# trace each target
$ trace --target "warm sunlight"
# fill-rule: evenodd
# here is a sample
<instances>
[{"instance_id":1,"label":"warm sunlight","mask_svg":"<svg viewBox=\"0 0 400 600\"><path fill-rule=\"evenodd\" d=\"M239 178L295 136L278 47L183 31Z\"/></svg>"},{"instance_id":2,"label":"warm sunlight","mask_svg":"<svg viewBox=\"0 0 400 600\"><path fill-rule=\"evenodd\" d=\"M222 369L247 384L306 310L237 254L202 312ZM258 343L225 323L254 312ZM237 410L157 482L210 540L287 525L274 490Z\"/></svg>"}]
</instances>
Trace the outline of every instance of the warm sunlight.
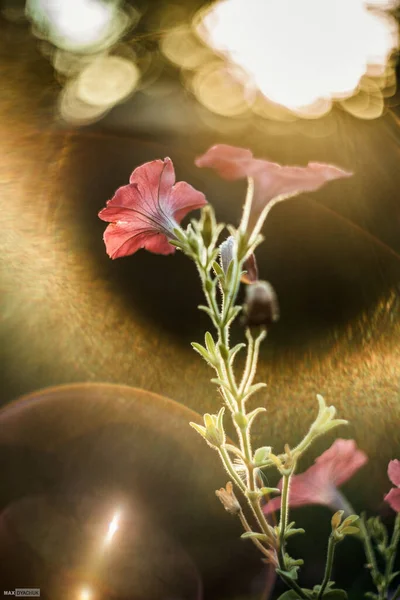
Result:
<instances>
[{"instance_id":1,"label":"warm sunlight","mask_svg":"<svg viewBox=\"0 0 400 600\"><path fill-rule=\"evenodd\" d=\"M394 2L382 1L367 4L364 0L283 0L224 0L214 5L202 15L196 30L206 42L245 70L251 77L255 86L271 101L295 111L323 102L351 97L356 90L363 76L384 77L389 59L393 50L397 45L397 26L395 20L384 10L394 6Z\"/></svg>"}]
</instances>

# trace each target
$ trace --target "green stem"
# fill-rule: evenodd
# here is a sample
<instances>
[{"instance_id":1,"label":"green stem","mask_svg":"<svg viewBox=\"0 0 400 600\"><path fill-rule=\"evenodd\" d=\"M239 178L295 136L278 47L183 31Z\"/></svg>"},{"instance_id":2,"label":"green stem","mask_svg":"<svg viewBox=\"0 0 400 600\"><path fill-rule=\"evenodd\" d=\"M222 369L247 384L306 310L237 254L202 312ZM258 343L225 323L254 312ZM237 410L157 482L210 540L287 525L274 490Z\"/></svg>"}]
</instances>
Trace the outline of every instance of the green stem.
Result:
<instances>
[{"instance_id":1,"label":"green stem","mask_svg":"<svg viewBox=\"0 0 400 600\"><path fill-rule=\"evenodd\" d=\"M247 229L251 210L254 193L254 180L251 176L247 178L248 183L246 197L244 205L243 214L239 228L239 229L244 235Z\"/></svg>"},{"instance_id":2,"label":"green stem","mask_svg":"<svg viewBox=\"0 0 400 600\"><path fill-rule=\"evenodd\" d=\"M285 568L285 532L288 520L289 508L289 499L290 475L284 475L283 478L281 501L280 519L279 528L279 555L283 565Z\"/></svg>"},{"instance_id":3,"label":"green stem","mask_svg":"<svg viewBox=\"0 0 400 600\"><path fill-rule=\"evenodd\" d=\"M325 568L324 578L319 591L318 595L318 599L322 598L324 592L330 580L332 571L334 554L335 548L336 543L333 535L331 534L329 538L327 556Z\"/></svg>"},{"instance_id":4,"label":"green stem","mask_svg":"<svg viewBox=\"0 0 400 600\"><path fill-rule=\"evenodd\" d=\"M359 520L359 527L363 538L364 546L365 553L370 567L371 576L375 585L378 590L379 580L381 574L377 567L377 564L371 541L368 532L366 525L365 518L365 513L362 513Z\"/></svg>"},{"instance_id":5,"label":"green stem","mask_svg":"<svg viewBox=\"0 0 400 600\"><path fill-rule=\"evenodd\" d=\"M256 546L263 554L269 558L269 554L267 549L263 545L257 538L251 538L253 542ZM239 516L240 519L244 529L248 532L252 532L252 530L243 512L244 511L240 511Z\"/></svg>"},{"instance_id":6,"label":"green stem","mask_svg":"<svg viewBox=\"0 0 400 600\"><path fill-rule=\"evenodd\" d=\"M228 473L238 486L241 491L245 494L247 490L246 486L238 474L235 470L233 466L229 455L225 448L221 447L218 450L222 461Z\"/></svg>"}]
</instances>

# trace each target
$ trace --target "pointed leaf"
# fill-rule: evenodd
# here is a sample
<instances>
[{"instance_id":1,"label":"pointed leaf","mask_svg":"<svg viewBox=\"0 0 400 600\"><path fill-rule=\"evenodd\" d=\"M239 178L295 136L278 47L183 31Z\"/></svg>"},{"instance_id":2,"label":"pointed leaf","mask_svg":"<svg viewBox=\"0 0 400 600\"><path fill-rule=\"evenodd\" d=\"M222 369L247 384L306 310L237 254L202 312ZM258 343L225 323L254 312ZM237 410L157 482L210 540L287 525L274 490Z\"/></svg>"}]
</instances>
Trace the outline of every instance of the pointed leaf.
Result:
<instances>
[{"instance_id":1,"label":"pointed leaf","mask_svg":"<svg viewBox=\"0 0 400 600\"><path fill-rule=\"evenodd\" d=\"M298 567L294 567L289 571L284 571L280 569L276 569L276 573L279 575L281 575L286 578L290 579L294 581L297 580L298 576L297 573Z\"/></svg>"},{"instance_id":2,"label":"pointed leaf","mask_svg":"<svg viewBox=\"0 0 400 600\"><path fill-rule=\"evenodd\" d=\"M249 428L250 427L256 416L262 412L266 412L266 408L262 407L259 407L247 414L248 424Z\"/></svg>"},{"instance_id":3,"label":"pointed leaf","mask_svg":"<svg viewBox=\"0 0 400 600\"><path fill-rule=\"evenodd\" d=\"M349 535L356 534L360 533L360 529L357 527L351 526L347 526L340 530L340 532L344 535Z\"/></svg>"},{"instance_id":4,"label":"pointed leaf","mask_svg":"<svg viewBox=\"0 0 400 600\"><path fill-rule=\"evenodd\" d=\"M206 349L200 344L196 342L192 342L191 345L195 351L196 350L209 364L211 358Z\"/></svg>"},{"instance_id":5,"label":"pointed leaf","mask_svg":"<svg viewBox=\"0 0 400 600\"><path fill-rule=\"evenodd\" d=\"M207 331L205 335L205 344L210 356L215 356L215 343L212 336L210 332Z\"/></svg>"},{"instance_id":6,"label":"pointed leaf","mask_svg":"<svg viewBox=\"0 0 400 600\"><path fill-rule=\"evenodd\" d=\"M247 391L245 396L246 400L249 398L258 391L268 386L267 385L266 383L262 383L260 382L249 387Z\"/></svg>"},{"instance_id":7,"label":"pointed leaf","mask_svg":"<svg viewBox=\"0 0 400 600\"><path fill-rule=\"evenodd\" d=\"M212 265L212 267L214 271L216 276L220 279L224 277L224 273L221 267L218 262L214 261Z\"/></svg>"},{"instance_id":8,"label":"pointed leaf","mask_svg":"<svg viewBox=\"0 0 400 600\"><path fill-rule=\"evenodd\" d=\"M226 382L218 378L212 378L210 381L215 384L221 387L227 391L231 394L231 390L229 384Z\"/></svg>"},{"instance_id":9,"label":"pointed leaf","mask_svg":"<svg viewBox=\"0 0 400 600\"><path fill-rule=\"evenodd\" d=\"M206 428L193 422L190 422L189 425L193 428L204 438L206 437Z\"/></svg>"},{"instance_id":10,"label":"pointed leaf","mask_svg":"<svg viewBox=\"0 0 400 600\"><path fill-rule=\"evenodd\" d=\"M246 344L244 343L239 343L233 347L229 352L229 360L231 364L232 364L236 355L242 348L246 347Z\"/></svg>"},{"instance_id":11,"label":"pointed leaf","mask_svg":"<svg viewBox=\"0 0 400 600\"><path fill-rule=\"evenodd\" d=\"M173 232L177 239L178 240L182 242L183 242L184 245L186 245L186 236L184 232L179 228L174 228ZM170 242L171 244L171 241Z\"/></svg>"},{"instance_id":12,"label":"pointed leaf","mask_svg":"<svg viewBox=\"0 0 400 600\"><path fill-rule=\"evenodd\" d=\"M292 536L297 534L301 534L305 533L305 530L302 528L296 528L298 529L292 528L294 529L286 530L285 533L285 538L288 538Z\"/></svg>"},{"instance_id":13,"label":"pointed leaf","mask_svg":"<svg viewBox=\"0 0 400 600\"><path fill-rule=\"evenodd\" d=\"M243 539L257 539L263 541L267 541L268 539L266 535L262 533L252 532L246 532L239 536Z\"/></svg>"}]
</instances>

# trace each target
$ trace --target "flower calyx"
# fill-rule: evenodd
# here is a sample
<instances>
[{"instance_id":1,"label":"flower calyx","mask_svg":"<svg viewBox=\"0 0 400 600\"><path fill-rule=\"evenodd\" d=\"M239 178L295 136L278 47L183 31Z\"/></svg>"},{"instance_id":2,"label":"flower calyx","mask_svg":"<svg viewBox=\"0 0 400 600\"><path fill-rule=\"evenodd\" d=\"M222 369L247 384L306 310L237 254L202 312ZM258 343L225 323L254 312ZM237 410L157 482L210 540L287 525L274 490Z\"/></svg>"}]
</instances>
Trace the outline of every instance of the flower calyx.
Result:
<instances>
[{"instance_id":1,"label":"flower calyx","mask_svg":"<svg viewBox=\"0 0 400 600\"><path fill-rule=\"evenodd\" d=\"M241 513L241 507L234 493L233 488L232 482L228 481L225 488L221 488L215 492L217 497L219 498L224 507L226 511L233 515Z\"/></svg>"},{"instance_id":2,"label":"flower calyx","mask_svg":"<svg viewBox=\"0 0 400 600\"><path fill-rule=\"evenodd\" d=\"M327 406L324 399L321 395L317 394L317 398L319 406L319 411L316 419L312 425L310 429L310 433L315 437L324 434L330 430L340 425L344 424L348 424L348 421L343 419L335 419L336 412L336 408L333 406Z\"/></svg>"},{"instance_id":3,"label":"flower calyx","mask_svg":"<svg viewBox=\"0 0 400 600\"><path fill-rule=\"evenodd\" d=\"M342 541L346 535L358 534L360 530L358 527L353 525L360 517L357 515L351 515L346 518L341 522L344 511L339 509L332 517L331 522L332 530L332 534L333 538L336 543Z\"/></svg>"},{"instance_id":4,"label":"flower calyx","mask_svg":"<svg viewBox=\"0 0 400 600\"><path fill-rule=\"evenodd\" d=\"M223 425L223 418L225 407L222 407L217 415L211 415L207 413L203 416L204 426L202 426L192 422L190 424L206 441L210 446L217 449L224 445L226 437Z\"/></svg>"},{"instance_id":5,"label":"flower calyx","mask_svg":"<svg viewBox=\"0 0 400 600\"><path fill-rule=\"evenodd\" d=\"M272 447L266 446L265 447L261 447L256 450L254 454L253 459L254 466L259 467L265 466L263 465L265 464L269 464Z\"/></svg>"},{"instance_id":6,"label":"flower calyx","mask_svg":"<svg viewBox=\"0 0 400 600\"><path fill-rule=\"evenodd\" d=\"M275 465L279 471L282 476L290 476L294 473L296 466L300 453L295 450L291 450L288 444L285 444L285 455L277 456L271 453L269 457Z\"/></svg>"}]
</instances>

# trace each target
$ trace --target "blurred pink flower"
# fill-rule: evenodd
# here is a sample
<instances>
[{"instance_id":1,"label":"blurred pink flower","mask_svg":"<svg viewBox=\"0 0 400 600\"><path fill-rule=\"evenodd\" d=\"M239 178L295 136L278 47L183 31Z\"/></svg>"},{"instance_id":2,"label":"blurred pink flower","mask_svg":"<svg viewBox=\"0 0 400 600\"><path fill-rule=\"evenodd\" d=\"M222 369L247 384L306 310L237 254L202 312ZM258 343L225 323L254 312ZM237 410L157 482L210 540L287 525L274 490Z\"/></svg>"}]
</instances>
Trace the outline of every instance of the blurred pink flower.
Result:
<instances>
[{"instance_id":1,"label":"blurred pink flower","mask_svg":"<svg viewBox=\"0 0 400 600\"><path fill-rule=\"evenodd\" d=\"M203 207L207 202L203 193L196 190L186 182L179 182L175 184L175 174L173 164L169 157L163 160L155 160L147 163L135 169L131 175L129 184L118 189L112 199L107 202L107 206L99 212L100 219L110 223L104 232L104 240L108 254L112 259L133 254L141 248L160 254L172 254L176 248L169 243L169 239L175 239L173 231L188 212L194 209Z\"/></svg>"},{"instance_id":2,"label":"blurred pink flower","mask_svg":"<svg viewBox=\"0 0 400 600\"><path fill-rule=\"evenodd\" d=\"M389 492L385 497L384 500L389 503L393 510L400 513L400 461L397 459L390 461L388 467L388 476L391 481L396 487L392 488Z\"/></svg>"},{"instance_id":3,"label":"blurred pink flower","mask_svg":"<svg viewBox=\"0 0 400 600\"><path fill-rule=\"evenodd\" d=\"M350 514L351 508L344 497L337 488L353 476L368 460L367 454L358 449L354 440L337 439L332 446L317 458L312 466L306 472L292 476L289 495L289 506L294 507L313 504L327 505L334 510L342 509ZM279 496L270 500L264 507L264 512L268 513L280 509L281 500ZM278 488L282 490L282 480L278 483Z\"/></svg>"},{"instance_id":4,"label":"blurred pink flower","mask_svg":"<svg viewBox=\"0 0 400 600\"><path fill-rule=\"evenodd\" d=\"M195 164L199 167L209 167L215 169L220 176L228 180L235 180L250 177L254 178L254 197L249 222L249 232L253 229L263 209L273 201L283 200L304 192L317 190L328 181L351 176L351 173L329 164L310 162L306 167L290 166L284 166L264 160L254 158L250 150L220 144L212 147L203 155L196 159Z\"/></svg>"}]
</instances>

